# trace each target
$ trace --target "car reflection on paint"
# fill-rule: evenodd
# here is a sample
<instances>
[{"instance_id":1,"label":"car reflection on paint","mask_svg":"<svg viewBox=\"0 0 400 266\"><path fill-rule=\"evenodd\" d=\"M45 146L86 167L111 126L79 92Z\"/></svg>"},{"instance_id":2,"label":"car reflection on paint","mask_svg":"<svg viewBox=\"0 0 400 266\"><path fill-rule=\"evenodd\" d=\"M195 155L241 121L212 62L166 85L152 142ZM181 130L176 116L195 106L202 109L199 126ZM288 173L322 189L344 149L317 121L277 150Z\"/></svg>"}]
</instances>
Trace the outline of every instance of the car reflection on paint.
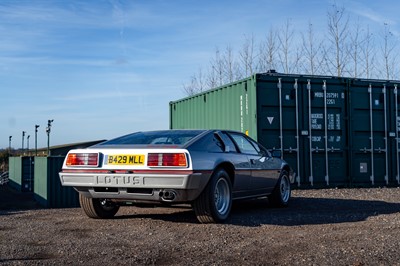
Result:
<instances>
[{"instance_id":1,"label":"car reflection on paint","mask_svg":"<svg viewBox=\"0 0 400 266\"><path fill-rule=\"evenodd\" d=\"M225 221L229 216L233 200L250 198L267 197L272 205L280 207L287 206L291 195L291 185L294 181L293 171L286 162L274 156L254 140L240 132L221 130L166 130L162 131L138 132L110 140L85 149L70 150L59 173L62 186L73 186L79 193L80 204L86 215L92 218L113 218L121 205L129 204L157 203L168 206L173 204L190 203L200 223L216 223Z\"/></svg>"}]
</instances>

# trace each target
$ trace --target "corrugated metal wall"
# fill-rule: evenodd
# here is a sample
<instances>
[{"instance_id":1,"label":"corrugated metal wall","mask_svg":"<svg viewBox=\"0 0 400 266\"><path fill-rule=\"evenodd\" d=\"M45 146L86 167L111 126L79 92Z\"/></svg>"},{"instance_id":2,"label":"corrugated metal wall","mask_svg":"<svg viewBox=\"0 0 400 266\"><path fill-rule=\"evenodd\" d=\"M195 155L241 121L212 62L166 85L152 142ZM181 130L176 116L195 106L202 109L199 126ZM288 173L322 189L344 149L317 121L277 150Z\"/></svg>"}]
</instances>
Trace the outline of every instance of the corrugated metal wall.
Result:
<instances>
[{"instance_id":1,"label":"corrugated metal wall","mask_svg":"<svg viewBox=\"0 0 400 266\"><path fill-rule=\"evenodd\" d=\"M298 184L323 185L339 185L348 181L348 171L344 166L347 159L347 145L348 141L346 117L347 109L347 83L340 79L305 78L293 76L280 77L268 76L259 76L257 83L258 121L258 140L269 150L280 149L284 157L296 171L298 175Z\"/></svg>"},{"instance_id":2,"label":"corrugated metal wall","mask_svg":"<svg viewBox=\"0 0 400 266\"><path fill-rule=\"evenodd\" d=\"M170 102L170 128L179 129L199 129L210 129L214 128L223 129L231 129L246 132L252 137L257 138L257 130L256 107L255 83L254 76L250 78L222 87L174 102Z\"/></svg>"},{"instance_id":3,"label":"corrugated metal wall","mask_svg":"<svg viewBox=\"0 0 400 266\"><path fill-rule=\"evenodd\" d=\"M9 157L9 178L10 186L19 191L24 192L33 192L34 174L34 157Z\"/></svg>"},{"instance_id":4,"label":"corrugated metal wall","mask_svg":"<svg viewBox=\"0 0 400 266\"><path fill-rule=\"evenodd\" d=\"M390 81L383 81L355 80L350 85L350 114L351 118L350 129L350 134L353 138L352 142L350 155L352 164L351 171L353 182L358 183L383 185L388 184L399 184L398 172L399 160L398 145L398 124L399 120L397 104L399 100L397 94L397 83Z\"/></svg>"},{"instance_id":5,"label":"corrugated metal wall","mask_svg":"<svg viewBox=\"0 0 400 266\"><path fill-rule=\"evenodd\" d=\"M20 157L9 157L9 185L13 188L19 191L21 191L22 177L22 161Z\"/></svg>"},{"instance_id":6,"label":"corrugated metal wall","mask_svg":"<svg viewBox=\"0 0 400 266\"><path fill-rule=\"evenodd\" d=\"M396 81L364 80L330 77L270 74L257 74L243 81L170 103L170 128L213 128L238 130L244 132L249 129L249 134L269 149L278 149L282 151L283 158L289 162L298 174L297 184L301 186L374 186L399 185L399 115L399 101ZM220 110L231 110L226 112Z\"/></svg>"},{"instance_id":7,"label":"corrugated metal wall","mask_svg":"<svg viewBox=\"0 0 400 266\"><path fill-rule=\"evenodd\" d=\"M34 194L35 200L39 202L42 206L52 208L56 208L79 207L79 203L78 194L72 187L62 187L60 182L58 173L61 171L62 165L65 157L53 156L55 157L35 157L35 179Z\"/></svg>"}]
</instances>

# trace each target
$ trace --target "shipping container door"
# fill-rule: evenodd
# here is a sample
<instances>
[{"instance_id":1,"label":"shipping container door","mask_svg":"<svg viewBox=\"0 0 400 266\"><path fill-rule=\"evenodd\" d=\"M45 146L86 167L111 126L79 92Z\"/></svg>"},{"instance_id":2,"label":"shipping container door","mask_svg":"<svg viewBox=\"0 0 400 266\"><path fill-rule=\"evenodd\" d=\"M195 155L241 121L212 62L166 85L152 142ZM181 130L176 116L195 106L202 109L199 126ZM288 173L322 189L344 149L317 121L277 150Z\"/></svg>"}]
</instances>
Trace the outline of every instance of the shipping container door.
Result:
<instances>
[{"instance_id":1,"label":"shipping container door","mask_svg":"<svg viewBox=\"0 0 400 266\"><path fill-rule=\"evenodd\" d=\"M24 192L32 192L33 190L34 176L34 157L28 156L26 157L21 157L22 161L22 174L21 191Z\"/></svg>"},{"instance_id":2,"label":"shipping container door","mask_svg":"<svg viewBox=\"0 0 400 266\"><path fill-rule=\"evenodd\" d=\"M350 95L351 119L350 123L351 149L351 155L352 167L351 171L352 181L354 185L383 185L388 184L388 169L387 120L388 116L387 107L387 93L386 84L382 82L360 81L353 81L349 91Z\"/></svg>"},{"instance_id":3,"label":"shipping container door","mask_svg":"<svg viewBox=\"0 0 400 266\"><path fill-rule=\"evenodd\" d=\"M344 80L336 79L313 78L313 79L301 79L301 89L303 96L302 108L300 112L302 114L301 127L301 139L304 146L303 153L304 158L303 164L306 165L306 180L310 185L325 186L334 186L347 185L349 179L347 153L347 107L346 103L347 99L347 84Z\"/></svg>"},{"instance_id":4,"label":"shipping container door","mask_svg":"<svg viewBox=\"0 0 400 266\"><path fill-rule=\"evenodd\" d=\"M298 179L296 184L300 184L301 177L305 172L300 153L301 149L299 139L299 99L300 95L298 89L296 77L287 77L283 78L279 77L261 76L257 79L257 89L258 141L269 150L280 150L283 158L289 163L296 173Z\"/></svg>"},{"instance_id":5,"label":"shipping container door","mask_svg":"<svg viewBox=\"0 0 400 266\"><path fill-rule=\"evenodd\" d=\"M394 185L400 185L400 149L399 145L400 123L400 99L398 89L398 84L392 84L387 85L387 92L389 99L389 106L390 110L388 126L389 126L389 135L388 144L390 148L389 151L389 184Z\"/></svg>"}]
</instances>

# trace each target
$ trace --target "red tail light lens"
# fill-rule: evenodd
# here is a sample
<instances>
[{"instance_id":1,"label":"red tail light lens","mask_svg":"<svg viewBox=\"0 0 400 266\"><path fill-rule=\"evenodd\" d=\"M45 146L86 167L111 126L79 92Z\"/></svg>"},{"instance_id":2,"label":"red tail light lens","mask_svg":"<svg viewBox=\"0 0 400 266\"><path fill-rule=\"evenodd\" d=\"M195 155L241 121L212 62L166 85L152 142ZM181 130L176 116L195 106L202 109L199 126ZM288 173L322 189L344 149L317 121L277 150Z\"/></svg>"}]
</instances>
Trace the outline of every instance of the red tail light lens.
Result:
<instances>
[{"instance_id":1,"label":"red tail light lens","mask_svg":"<svg viewBox=\"0 0 400 266\"><path fill-rule=\"evenodd\" d=\"M163 166L182 167L187 167L187 161L185 153L149 153L148 156L148 161L147 165L150 166Z\"/></svg>"},{"instance_id":2,"label":"red tail light lens","mask_svg":"<svg viewBox=\"0 0 400 266\"><path fill-rule=\"evenodd\" d=\"M69 153L66 160L66 165L69 166L98 166L98 161L99 156L98 153Z\"/></svg>"}]
</instances>

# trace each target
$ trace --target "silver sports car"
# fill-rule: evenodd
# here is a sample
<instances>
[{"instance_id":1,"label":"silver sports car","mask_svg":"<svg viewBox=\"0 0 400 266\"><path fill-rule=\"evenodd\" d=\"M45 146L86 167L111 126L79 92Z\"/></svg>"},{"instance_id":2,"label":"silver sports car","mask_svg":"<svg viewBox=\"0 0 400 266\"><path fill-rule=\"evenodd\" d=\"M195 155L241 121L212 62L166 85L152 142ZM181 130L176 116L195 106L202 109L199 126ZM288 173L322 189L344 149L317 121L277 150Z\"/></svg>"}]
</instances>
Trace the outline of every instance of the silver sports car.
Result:
<instances>
[{"instance_id":1,"label":"silver sports car","mask_svg":"<svg viewBox=\"0 0 400 266\"><path fill-rule=\"evenodd\" d=\"M200 223L213 223L222 222L227 219L230 213L233 200L250 198L267 197L273 206L283 207L288 204L291 194L291 185L294 181L294 175L289 165L278 156L274 156L254 140L239 132L220 130L166 130L164 131L138 132L113 139L88 148L71 150L65 159L62 170L59 174L62 185L74 187L79 193L80 204L87 216L94 218L113 218L120 206L127 203L132 204L155 203L168 206L172 204L190 203Z\"/></svg>"}]
</instances>

